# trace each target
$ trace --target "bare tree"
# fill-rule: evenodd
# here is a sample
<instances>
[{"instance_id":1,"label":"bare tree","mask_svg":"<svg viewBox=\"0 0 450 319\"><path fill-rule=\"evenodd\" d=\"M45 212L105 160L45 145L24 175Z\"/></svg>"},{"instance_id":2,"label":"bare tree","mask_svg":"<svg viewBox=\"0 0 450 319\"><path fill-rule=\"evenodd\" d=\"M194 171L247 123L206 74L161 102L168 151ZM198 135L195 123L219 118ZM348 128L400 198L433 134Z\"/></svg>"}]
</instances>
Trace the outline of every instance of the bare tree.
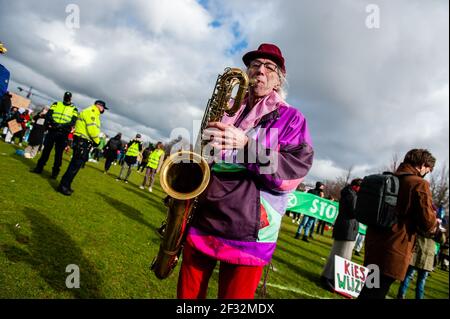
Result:
<instances>
[{"instance_id":1,"label":"bare tree","mask_svg":"<svg viewBox=\"0 0 450 319\"><path fill-rule=\"evenodd\" d=\"M379 173L387 172L391 172L394 173L397 169L399 165L401 162L401 160L399 160L399 157L397 153L394 153L392 156L391 161L390 163L386 165L379 169Z\"/></svg>"},{"instance_id":2,"label":"bare tree","mask_svg":"<svg viewBox=\"0 0 450 319\"><path fill-rule=\"evenodd\" d=\"M325 186L325 193L327 197L331 196L332 197L335 199L339 200L340 198L340 193L345 184L342 183L342 181L338 181L337 179L335 180L327 180L324 182Z\"/></svg>"},{"instance_id":3,"label":"bare tree","mask_svg":"<svg viewBox=\"0 0 450 319\"><path fill-rule=\"evenodd\" d=\"M398 155L396 152L392 157L392 161L389 167L389 171L392 172L396 172L397 169L399 165Z\"/></svg>"},{"instance_id":4,"label":"bare tree","mask_svg":"<svg viewBox=\"0 0 450 319\"><path fill-rule=\"evenodd\" d=\"M439 207L442 205L446 211L448 211L449 205L449 171L445 163L441 170L437 172L433 172L430 177L430 189L433 196L433 202Z\"/></svg>"},{"instance_id":5,"label":"bare tree","mask_svg":"<svg viewBox=\"0 0 450 319\"><path fill-rule=\"evenodd\" d=\"M348 168L348 170L341 176L337 177L336 181L338 185L342 186L342 188L346 186L346 185L350 183L351 175L352 175L353 165Z\"/></svg>"},{"instance_id":6,"label":"bare tree","mask_svg":"<svg viewBox=\"0 0 450 319\"><path fill-rule=\"evenodd\" d=\"M306 190L306 184L302 182L302 183L299 184L296 190L298 191L305 192Z\"/></svg>"},{"instance_id":7,"label":"bare tree","mask_svg":"<svg viewBox=\"0 0 450 319\"><path fill-rule=\"evenodd\" d=\"M348 169L343 175L336 178L336 180L328 180L324 182L325 186L325 192L328 196L332 196L334 198L338 200L340 199L340 193L343 188L350 183L352 173L353 169L353 165L348 168Z\"/></svg>"}]
</instances>

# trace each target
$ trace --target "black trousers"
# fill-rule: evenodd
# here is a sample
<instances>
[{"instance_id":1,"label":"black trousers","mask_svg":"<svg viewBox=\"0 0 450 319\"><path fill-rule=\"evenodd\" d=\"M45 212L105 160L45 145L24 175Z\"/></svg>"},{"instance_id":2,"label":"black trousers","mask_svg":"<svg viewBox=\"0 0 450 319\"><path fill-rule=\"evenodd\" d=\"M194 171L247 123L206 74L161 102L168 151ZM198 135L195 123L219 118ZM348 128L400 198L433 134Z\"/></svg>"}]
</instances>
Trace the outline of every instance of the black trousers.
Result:
<instances>
[{"instance_id":1,"label":"black trousers","mask_svg":"<svg viewBox=\"0 0 450 319\"><path fill-rule=\"evenodd\" d=\"M380 274L380 287L378 288L368 288L365 284L359 295L357 299L385 299L385 298L388 293L391 286L395 281L395 279L391 277L386 276L382 274Z\"/></svg>"},{"instance_id":2,"label":"black trousers","mask_svg":"<svg viewBox=\"0 0 450 319\"><path fill-rule=\"evenodd\" d=\"M142 173L146 167L148 163L148 161L142 161L138 166L137 171L141 170Z\"/></svg>"},{"instance_id":3,"label":"black trousers","mask_svg":"<svg viewBox=\"0 0 450 319\"><path fill-rule=\"evenodd\" d=\"M318 234L324 235L324 231L326 224L326 222L322 220L319 220L318 223L316 231L317 235Z\"/></svg>"},{"instance_id":4,"label":"black trousers","mask_svg":"<svg viewBox=\"0 0 450 319\"><path fill-rule=\"evenodd\" d=\"M117 156L112 157L114 156L107 155L106 157L105 164L104 168L106 172L109 171L110 168L113 162L116 160Z\"/></svg>"},{"instance_id":5,"label":"black trousers","mask_svg":"<svg viewBox=\"0 0 450 319\"><path fill-rule=\"evenodd\" d=\"M88 140L80 138L74 136L73 145L73 153L71 161L66 171L61 180L60 185L70 189L73 181L80 169L86 161L88 161L91 144Z\"/></svg>"},{"instance_id":6,"label":"black trousers","mask_svg":"<svg viewBox=\"0 0 450 319\"><path fill-rule=\"evenodd\" d=\"M36 168L37 171L42 171L48 160L53 147L55 147L54 165L52 171L52 176L55 177L59 174L62 163L62 158L65 147L67 146L68 136L65 132L49 131L45 139L44 145L44 149L40 158L38 161Z\"/></svg>"}]
</instances>

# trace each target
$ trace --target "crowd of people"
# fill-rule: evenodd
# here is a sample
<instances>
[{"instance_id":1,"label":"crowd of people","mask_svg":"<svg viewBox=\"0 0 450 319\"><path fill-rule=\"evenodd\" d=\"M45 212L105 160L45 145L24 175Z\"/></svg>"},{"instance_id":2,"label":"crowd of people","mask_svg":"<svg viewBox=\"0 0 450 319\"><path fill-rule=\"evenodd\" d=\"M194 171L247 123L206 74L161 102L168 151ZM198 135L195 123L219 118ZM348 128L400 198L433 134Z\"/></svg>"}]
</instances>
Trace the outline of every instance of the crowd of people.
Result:
<instances>
[{"instance_id":1,"label":"crowd of people","mask_svg":"<svg viewBox=\"0 0 450 319\"><path fill-rule=\"evenodd\" d=\"M148 184L151 193L155 177L164 159L163 142L158 142L155 147L151 142L143 150L143 143L140 134L126 144L122 139L122 134L118 133L113 137L108 139L107 135L101 132L100 115L107 109L105 101L96 100L93 105L80 112L72 102L72 92L66 92L62 101L55 102L51 107L44 107L35 114L30 110L23 110L11 105L11 95L7 92L1 99L0 127L3 139L8 143L14 144L18 142L18 146L25 146L21 143L26 142L26 146L23 153L24 158L32 159L41 154L36 166L31 172L41 175L53 149L54 149L54 161L50 178L57 179L62 163L64 151L72 156L69 167L61 180L58 191L65 195L70 196L73 192L71 185L80 168L84 167L87 161L96 162L105 157L104 171L106 175L112 165L121 165L121 170L116 180L124 180L126 184L134 166L141 172L146 171L141 188ZM8 123L16 120L21 126L21 131L12 133Z\"/></svg>"},{"instance_id":2,"label":"crowd of people","mask_svg":"<svg viewBox=\"0 0 450 319\"><path fill-rule=\"evenodd\" d=\"M221 153L234 152L234 160L242 152L258 148L266 151L244 157L247 161L227 163L216 162L211 165L211 179L206 189L199 197L196 206L196 215L187 232L178 282L177 296L182 299L205 298L210 278L217 263L220 262L218 298L253 298L264 269L271 261L276 245L289 193L297 189L312 167L314 152L306 119L301 112L285 102L286 64L282 51L275 45L264 43L255 50L246 53L243 58L247 74L254 82L238 111L232 116L223 118L220 122L209 123L204 133ZM398 209L398 222L387 230L369 226L365 235L358 232L359 224L354 213L362 178L355 178L341 190L339 201L339 213L334 225L307 215L295 214L294 219L299 225L294 237L309 243L313 238L315 227L317 236L324 235L325 229L332 229L333 244L319 280L325 289L334 291L334 259L338 256L351 260L353 252L358 256L364 254L364 265L377 264L381 270L380 286L370 289L364 286L359 299L384 298L395 279L401 282L398 298L404 298L414 273L418 273L416 298L423 298L426 279L436 263L429 259L438 241L442 246L439 262L448 269L448 224L446 232L442 231L442 221L433 205L429 185L423 177L434 168L436 160L428 150L414 149L408 152L395 174L401 176ZM105 101L99 100L81 112L72 102L72 93L66 92L62 101L54 103L49 109L45 108L31 118L27 111L19 113L17 108L11 106L6 95L2 98L1 123L6 141L13 141L18 138L21 144L29 128L28 145L25 150L27 158L34 158L40 151L41 155L33 172L41 175L54 147L54 161L51 177L56 179L60 172L63 153L69 145L73 150L71 161L59 184L58 191L67 196L73 194L72 181L90 157L97 161L105 157L104 173L108 174L112 165L119 164L121 168L116 180L128 183L134 167L137 172L145 172L140 188L152 191L155 179L167 155L163 142L145 147L140 133L127 143L123 143L121 132L109 139L100 137L101 131L100 115L107 109ZM270 145L269 141L247 132L258 132L276 128L279 133L277 145ZM325 183L319 181L307 192L317 197L335 200L327 192ZM21 133L9 134L7 124L14 119L22 126ZM234 134L224 134L228 130ZM257 160L249 162L250 157Z\"/></svg>"},{"instance_id":3,"label":"crowd of people","mask_svg":"<svg viewBox=\"0 0 450 319\"><path fill-rule=\"evenodd\" d=\"M0 98L0 131L5 141L10 143L13 141L18 140L19 145L21 146L24 140L28 140L30 131L30 128L32 124L32 115L29 109L21 109L16 106L12 106L11 100L12 96L8 91ZM8 128L8 123L13 121L19 125L18 129L12 133Z\"/></svg>"}]
</instances>

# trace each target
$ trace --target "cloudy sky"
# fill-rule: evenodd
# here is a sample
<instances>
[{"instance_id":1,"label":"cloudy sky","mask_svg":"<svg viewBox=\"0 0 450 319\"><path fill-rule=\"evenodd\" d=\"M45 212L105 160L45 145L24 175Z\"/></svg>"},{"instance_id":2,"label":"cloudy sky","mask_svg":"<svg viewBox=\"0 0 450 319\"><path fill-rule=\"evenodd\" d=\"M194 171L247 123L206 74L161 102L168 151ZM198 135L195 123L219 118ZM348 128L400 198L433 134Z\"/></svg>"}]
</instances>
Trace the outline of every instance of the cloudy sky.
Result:
<instances>
[{"instance_id":1,"label":"cloudy sky","mask_svg":"<svg viewBox=\"0 0 450 319\"><path fill-rule=\"evenodd\" d=\"M183 128L192 135L193 120L200 120L218 74L227 66L244 67L241 56L264 42L277 43L285 56L288 75L288 102L302 112L307 119L316 154L313 169L306 180L331 179L343 175L350 166L355 177L370 174L388 166L395 153L400 158L411 148L429 148L441 164L449 162L449 82L448 1L308 0L164 0L61 1L57 0L0 0L0 39L8 49L8 54L0 57L0 62L11 71L10 91L17 92L17 86L33 87L36 93L57 100L67 90L74 92L74 101L82 110L98 98L106 100L111 110L103 116L103 130L110 135L120 131L128 138L140 132L148 141L167 140L181 133ZM36 96L33 101L39 104L47 102ZM79 28L76 14L79 10Z\"/></svg>"}]
</instances>

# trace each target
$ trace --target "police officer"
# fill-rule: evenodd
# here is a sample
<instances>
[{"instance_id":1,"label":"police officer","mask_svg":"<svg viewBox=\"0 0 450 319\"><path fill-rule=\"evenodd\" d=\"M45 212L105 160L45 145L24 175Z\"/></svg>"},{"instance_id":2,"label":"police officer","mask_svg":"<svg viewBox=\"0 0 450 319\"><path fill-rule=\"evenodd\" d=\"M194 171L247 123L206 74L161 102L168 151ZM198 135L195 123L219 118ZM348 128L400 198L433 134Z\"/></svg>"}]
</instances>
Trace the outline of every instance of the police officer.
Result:
<instances>
[{"instance_id":1,"label":"police officer","mask_svg":"<svg viewBox=\"0 0 450 319\"><path fill-rule=\"evenodd\" d=\"M104 114L104 110L108 109L104 101L98 100L93 105L80 112L78 119L76 122L73 140L73 156L67 170L63 176L57 190L61 193L69 197L73 192L70 185L80 169L87 160L88 162L90 148L98 146L100 142L100 125L101 127L100 118L100 114Z\"/></svg>"},{"instance_id":2,"label":"police officer","mask_svg":"<svg viewBox=\"0 0 450 319\"><path fill-rule=\"evenodd\" d=\"M53 104L46 116L46 124L48 131L48 133L45 139L43 152L36 167L31 171L40 175L49 158L53 146L55 146L55 155L51 178L56 179L59 173L62 161L63 152L68 142L68 136L77 119L78 114L78 110L72 103L72 96L71 92L65 92L63 102L60 101Z\"/></svg>"}]
</instances>

